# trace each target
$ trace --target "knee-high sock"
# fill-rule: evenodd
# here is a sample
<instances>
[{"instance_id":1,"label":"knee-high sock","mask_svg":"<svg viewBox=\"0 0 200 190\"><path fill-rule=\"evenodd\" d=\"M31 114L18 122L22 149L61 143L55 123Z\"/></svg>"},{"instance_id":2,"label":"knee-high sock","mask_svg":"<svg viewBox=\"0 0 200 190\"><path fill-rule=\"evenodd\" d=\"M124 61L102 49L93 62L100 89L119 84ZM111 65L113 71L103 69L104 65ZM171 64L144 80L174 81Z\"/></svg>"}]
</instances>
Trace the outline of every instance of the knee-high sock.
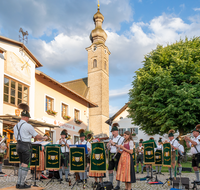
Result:
<instances>
[{"instance_id":1,"label":"knee-high sock","mask_svg":"<svg viewBox=\"0 0 200 190\"><path fill-rule=\"evenodd\" d=\"M158 173L158 166L156 166L156 173Z\"/></svg>"},{"instance_id":2,"label":"knee-high sock","mask_svg":"<svg viewBox=\"0 0 200 190\"><path fill-rule=\"evenodd\" d=\"M146 168L147 174L148 177L149 175L149 168Z\"/></svg>"},{"instance_id":3,"label":"knee-high sock","mask_svg":"<svg viewBox=\"0 0 200 190\"><path fill-rule=\"evenodd\" d=\"M195 171L196 179L196 181L199 181L199 170L197 171Z\"/></svg>"},{"instance_id":4,"label":"knee-high sock","mask_svg":"<svg viewBox=\"0 0 200 190\"><path fill-rule=\"evenodd\" d=\"M137 172L139 172L139 165L137 165Z\"/></svg>"},{"instance_id":5,"label":"knee-high sock","mask_svg":"<svg viewBox=\"0 0 200 190\"><path fill-rule=\"evenodd\" d=\"M169 174L170 174L170 178L172 178L172 168L168 168Z\"/></svg>"},{"instance_id":6,"label":"knee-high sock","mask_svg":"<svg viewBox=\"0 0 200 190\"><path fill-rule=\"evenodd\" d=\"M143 173L143 166L141 166L142 170Z\"/></svg>"},{"instance_id":7,"label":"knee-high sock","mask_svg":"<svg viewBox=\"0 0 200 190\"><path fill-rule=\"evenodd\" d=\"M80 180L83 180L84 178L84 172L79 172Z\"/></svg>"},{"instance_id":8,"label":"knee-high sock","mask_svg":"<svg viewBox=\"0 0 200 190\"><path fill-rule=\"evenodd\" d=\"M153 175L153 168L150 168L151 174L152 177Z\"/></svg>"},{"instance_id":9,"label":"knee-high sock","mask_svg":"<svg viewBox=\"0 0 200 190\"><path fill-rule=\"evenodd\" d=\"M159 172L161 173L162 167L161 165L159 168Z\"/></svg>"},{"instance_id":10,"label":"knee-high sock","mask_svg":"<svg viewBox=\"0 0 200 190\"><path fill-rule=\"evenodd\" d=\"M21 168L21 166L18 171L18 177L17 184L20 184L21 182L21 177L22 175L21 170L22 172Z\"/></svg>"},{"instance_id":11,"label":"knee-high sock","mask_svg":"<svg viewBox=\"0 0 200 190\"><path fill-rule=\"evenodd\" d=\"M59 173L60 177L61 180L63 176L62 175L62 171L63 173L62 169L63 168L59 169Z\"/></svg>"},{"instance_id":12,"label":"knee-high sock","mask_svg":"<svg viewBox=\"0 0 200 190\"><path fill-rule=\"evenodd\" d=\"M113 184L113 173L109 173L109 179L112 184Z\"/></svg>"},{"instance_id":13,"label":"knee-high sock","mask_svg":"<svg viewBox=\"0 0 200 190\"><path fill-rule=\"evenodd\" d=\"M87 179L87 168L84 173L84 179Z\"/></svg>"},{"instance_id":14,"label":"knee-high sock","mask_svg":"<svg viewBox=\"0 0 200 190\"><path fill-rule=\"evenodd\" d=\"M68 178L69 170L69 166L66 170L65 168L65 178L67 179Z\"/></svg>"},{"instance_id":15,"label":"knee-high sock","mask_svg":"<svg viewBox=\"0 0 200 190\"><path fill-rule=\"evenodd\" d=\"M179 167L179 173L183 172L182 171L182 167Z\"/></svg>"},{"instance_id":16,"label":"knee-high sock","mask_svg":"<svg viewBox=\"0 0 200 190\"><path fill-rule=\"evenodd\" d=\"M0 172L2 172L2 163L0 163Z\"/></svg>"},{"instance_id":17,"label":"knee-high sock","mask_svg":"<svg viewBox=\"0 0 200 190\"><path fill-rule=\"evenodd\" d=\"M21 167L21 174L22 178L21 176L21 181L20 185L24 185L28 172L29 168L27 167Z\"/></svg>"}]
</instances>

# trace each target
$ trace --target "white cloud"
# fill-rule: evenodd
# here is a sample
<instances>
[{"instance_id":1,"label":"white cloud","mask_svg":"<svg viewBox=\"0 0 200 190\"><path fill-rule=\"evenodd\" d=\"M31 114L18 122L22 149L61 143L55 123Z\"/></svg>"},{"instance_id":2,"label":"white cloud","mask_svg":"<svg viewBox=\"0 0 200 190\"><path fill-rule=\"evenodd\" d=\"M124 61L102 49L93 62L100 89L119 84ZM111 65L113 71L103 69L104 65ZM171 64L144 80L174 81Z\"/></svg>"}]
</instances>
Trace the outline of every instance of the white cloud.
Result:
<instances>
[{"instance_id":1,"label":"white cloud","mask_svg":"<svg viewBox=\"0 0 200 190\"><path fill-rule=\"evenodd\" d=\"M200 11L200 8L193 8L194 11Z\"/></svg>"},{"instance_id":2,"label":"white cloud","mask_svg":"<svg viewBox=\"0 0 200 190\"><path fill-rule=\"evenodd\" d=\"M109 93L109 97L112 98L113 98L126 95L128 94L130 89L131 89L131 85L128 84L123 87L119 89L110 90Z\"/></svg>"},{"instance_id":3,"label":"white cloud","mask_svg":"<svg viewBox=\"0 0 200 190\"><path fill-rule=\"evenodd\" d=\"M116 106L109 105L109 117L111 117L119 111L120 107Z\"/></svg>"}]
</instances>

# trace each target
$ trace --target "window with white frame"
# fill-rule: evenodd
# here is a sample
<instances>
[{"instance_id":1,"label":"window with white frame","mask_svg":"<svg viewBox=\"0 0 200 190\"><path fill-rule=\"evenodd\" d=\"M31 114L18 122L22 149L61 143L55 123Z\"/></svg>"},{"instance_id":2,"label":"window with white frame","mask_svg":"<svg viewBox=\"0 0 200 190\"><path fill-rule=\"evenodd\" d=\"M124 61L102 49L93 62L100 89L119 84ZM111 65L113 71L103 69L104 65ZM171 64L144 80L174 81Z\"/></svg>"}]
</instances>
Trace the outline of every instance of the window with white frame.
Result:
<instances>
[{"instance_id":1,"label":"window with white frame","mask_svg":"<svg viewBox=\"0 0 200 190\"><path fill-rule=\"evenodd\" d=\"M74 120L76 121L80 119L80 110L74 109Z\"/></svg>"},{"instance_id":2,"label":"window with white frame","mask_svg":"<svg viewBox=\"0 0 200 190\"><path fill-rule=\"evenodd\" d=\"M68 114L68 105L67 105L63 103L62 104L61 109L62 117L69 115Z\"/></svg>"},{"instance_id":3,"label":"window with white frame","mask_svg":"<svg viewBox=\"0 0 200 190\"><path fill-rule=\"evenodd\" d=\"M45 107L45 111L52 110L53 110L54 100L54 99L47 96L46 97L46 102Z\"/></svg>"}]
</instances>

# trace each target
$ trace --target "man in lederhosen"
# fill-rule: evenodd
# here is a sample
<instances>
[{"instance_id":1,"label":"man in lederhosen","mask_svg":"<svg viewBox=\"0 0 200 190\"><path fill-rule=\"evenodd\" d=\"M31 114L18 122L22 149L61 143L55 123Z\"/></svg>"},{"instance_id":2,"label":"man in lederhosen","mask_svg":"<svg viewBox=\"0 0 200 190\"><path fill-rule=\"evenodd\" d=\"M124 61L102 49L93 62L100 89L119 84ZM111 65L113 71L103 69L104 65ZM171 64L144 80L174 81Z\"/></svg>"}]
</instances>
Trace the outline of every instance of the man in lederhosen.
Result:
<instances>
[{"instance_id":1,"label":"man in lederhosen","mask_svg":"<svg viewBox=\"0 0 200 190\"><path fill-rule=\"evenodd\" d=\"M195 172L196 178L196 182L200 182L199 179L200 162L200 137L199 132L200 134L200 124L198 124L193 131L193 136L195 137L191 138L187 137L187 136L184 138L186 142L187 147L190 148L191 146L191 153L193 154L192 159L192 166Z\"/></svg>"},{"instance_id":2,"label":"man in lederhosen","mask_svg":"<svg viewBox=\"0 0 200 190\"><path fill-rule=\"evenodd\" d=\"M75 143L78 144L85 144L87 145L87 149L89 153L91 150L91 144L85 140L86 135L85 135L84 131L85 133L84 129L80 129L79 132L80 136L80 140L77 142ZM84 182L84 179L86 184L87 182L87 165L86 165L85 172L79 172L80 180L79 179L78 183ZM87 164L87 154L86 156L85 160L86 158L86 162Z\"/></svg>"},{"instance_id":3,"label":"man in lederhosen","mask_svg":"<svg viewBox=\"0 0 200 190\"><path fill-rule=\"evenodd\" d=\"M16 147L20 162L21 165L18 171L18 178L16 186L17 189L24 189L32 187L30 186L32 185L27 185L25 182L26 177L29 169L29 165L31 157L32 148L31 143L31 138L34 137L38 139L42 139L43 140L48 139L48 137L43 137L36 132L33 127L33 126L27 123L29 121L30 115L28 111L29 111L29 109L28 105L22 103L17 107L24 110L21 113L21 119L14 127L14 134L15 138L17 141L17 147Z\"/></svg>"},{"instance_id":4,"label":"man in lederhosen","mask_svg":"<svg viewBox=\"0 0 200 190\"><path fill-rule=\"evenodd\" d=\"M141 139L140 138L139 145L136 150L137 158L137 173L139 173L139 163L141 163L141 172L143 175L143 159L144 147L142 146L143 142L143 139Z\"/></svg>"},{"instance_id":5,"label":"man in lederhosen","mask_svg":"<svg viewBox=\"0 0 200 190\"><path fill-rule=\"evenodd\" d=\"M116 154L117 150L116 145L115 147L116 143L118 145L122 145L122 144L124 140L125 139L118 134L118 129L119 125L118 123L114 123L112 126L111 132L112 132L113 137L109 142L107 145L107 146L109 150L109 164L108 168L109 174L109 179L112 183L113 185L113 173L114 167L117 172L118 163L122 152L122 150L119 150L119 151L114 159L112 159L115 154ZM120 189L120 181L117 181L117 186L113 189L116 190Z\"/></svg>"},{"instance_id":6,"label":"man in lederhosen","mask_svg":"<svg viewBox=\"0 0 200 190\"><path fill-rule=\"evenodd\" d=\"M60 181L64 180L62 178L62 167L66 168L65 169L65 178L66 182L69 182L68 176L69 172L69 145L71 145L71 141L66 139L68 131L64 129L63 131L62 129L61 135L60 133L61 137L56 143L56 144L60 144L61 146L61 167L59 171L60 179Z\"/></svg>"}]
</instances>

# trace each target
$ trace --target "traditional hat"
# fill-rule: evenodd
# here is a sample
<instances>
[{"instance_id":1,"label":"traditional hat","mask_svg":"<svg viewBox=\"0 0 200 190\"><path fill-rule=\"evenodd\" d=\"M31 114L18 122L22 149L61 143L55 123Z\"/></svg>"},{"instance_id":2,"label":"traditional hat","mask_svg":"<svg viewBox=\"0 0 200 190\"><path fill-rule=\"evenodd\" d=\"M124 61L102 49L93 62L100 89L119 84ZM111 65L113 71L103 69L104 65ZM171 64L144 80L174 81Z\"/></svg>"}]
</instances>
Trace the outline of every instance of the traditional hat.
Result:
<instances>
[{"instance_id":1,"label":"traditional hat","mask_svg":"<svg viewBox=\"0 0 200 190\"><path fill-rule=\"evenodd\" d=\"M174 134L175 132L172 128L170 131L169 129L168 136L169 137L174 137Z\"/></svg>"},{"instance_id":2,"label":"traditional hat","mask_svg":"<svg viewBox=\"0 0 200 190\"><path fill-rule=\"evenodd\" d=\"M162 141L162 137L160 137L158 141L159 142L161 143Z\"/></svg>"},{"instance_id":3,"label":"traditional hat","mask_svg":"<svg viewBox=\"0 0 200 190\"><path fill-rule=\"evenodd\" d=\"M18 108L24 110L21 112L21 116L29 117L30 118L29 110L29 106L28 105L24 103L20 103L18 106Z\"/></svg>"},{"instance_id":4,"label":"traditional hat","mask_svg":"<svg viewBox=\"0 0 200 190\"><path fill-rule=\"evenodd\" d=\"M150 137L149 140L154 140L154 137Z\"/></svg>"},{"instance_id":5,"label":"traditional hat","mask_svg":"<svg viewBox=\"0 0 200 190\"><path fill-rule=\"evenodd\" d=\"M64 135L67 136L67 131L68 130L64 129L62 130L60 135Z\"/></svg>"},{"instance_id":6,"label":"traditional hat","mask_svg":"<svg viewBox=\"0 0 200 190\"><path fill-rule=\"evenodd\" d=\"M180 141L178 136L176 139L178 141Z\"/></svg>"},{"instance_id":7,"label":"traditional hat","mask_svg":"<svg viewBox=\"0 0 200 190\"><path fill-rule=\"evenodd\" d=\"M84 135L85 130L84 129L80 129L78 132L80 135L80 137L85 137L85 133Z\"/></svg>"},{"instance_id":8,"label":"traditional hat","mask_svg":"<svg viewBox=\"0 0 200 190\"><path fill-rule=\"evenodd\" d=\"M143 143L143 139L140 139L139 143Z\"/></svg>"},{"instance_id":9,"label":"traditional hat","mask_svg":"<svg viewBox=\"0 0 200 190\"><path fill-rule=\"evenodd\" d=\"M193 131L200 132L200 124L196 125L195 129L192 131L193 133Z\"/></svg>"},{"instance_id":10,"label":"traditional hat","mask_svg":"<svg viewBox=\"0 0 200 190\"><path fill-rule=\"evenodd\" d=\"M87 134L86 138L89 139L91 139L92 135L90 132L89 134Z\"/></svg>"},{"instance_id":11,"label":"traditional hat","mask_svg":"<svg viewBox=\"0 0 200 190\"><path fill-rule=\"evenodd\" d=\"M112 127L111 132L114 131L118 131L119 124L117 123L113 123Z\"/></svg>"}]
</instances>

